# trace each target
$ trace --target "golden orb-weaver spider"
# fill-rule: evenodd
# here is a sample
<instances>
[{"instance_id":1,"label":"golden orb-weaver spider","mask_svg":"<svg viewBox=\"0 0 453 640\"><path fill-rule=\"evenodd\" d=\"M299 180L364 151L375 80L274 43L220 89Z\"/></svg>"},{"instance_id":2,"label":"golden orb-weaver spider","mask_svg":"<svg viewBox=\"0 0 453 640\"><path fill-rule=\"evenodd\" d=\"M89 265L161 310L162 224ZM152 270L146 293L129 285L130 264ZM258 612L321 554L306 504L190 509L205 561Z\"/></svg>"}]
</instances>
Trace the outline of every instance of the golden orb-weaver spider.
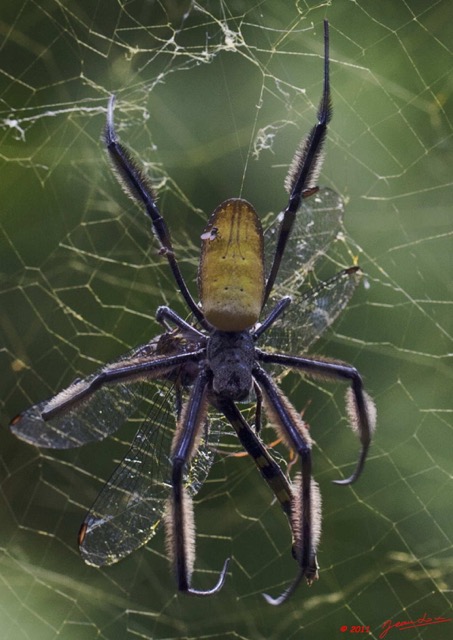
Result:
<instances>
[{"instance_id":1,"label":"golden orb-weaver spider","mask_svg":"<svg viewBox=\"0 0 453 640\"><path fill-rule=\"evenodd\" d=\"M84 379L78 379L51 399L31 407L12 420L11 429L20 438L39 447L62 448L76 447L109 436L131 415L137 400L151 397L143 389L151 386L156 394L128 452L86 516L79 535L79 547L86 562L99 566L115 562L148 541L163 516L166 521L168 545L180 591L203 597L218 592L225 581L228 558L214 587L204 590L192 588L192 575L195 556L192 496L197 491L212 463L209 436L208 406L215 409L234 428L245 450L249 453L289 519L293 539L292 552L299 569L292 583L277 599L264 595L270 604L281 604L292 594L304 576L309 584L318 576L316 552L320 534L320 499L318 485L312 478L311 439L303 420L266 370L266 365L278 365L310 376L350 382L346 403L352 427L359 433L362 448L354 474L337 484L349 484L358 479L364 464L375 423L375 410L356 369L346 363L315 357L290 355L257 347L258 341L286 322L292 301L288 296L280 298L260 323L260 316L273 291L282 261L290 245L305 262L312 261L337 234L326 211L338 218L342 209L340 198L330 191L318 189L317 182L322 162L322 149L331 115L329 78L328 23L324 23L325 58L323 92L318 111L318 121L295 155L286 183L289 194L288 204L280 216L273 257L266 277L261 223L252 205L240 198L225 200L213 213L203 234L198 276L200 304L195 302L181 273L166 224L157 207L155 194L133 159L117 139L113 121L114 97L109 103L105 140L111 161L126 192L144 206L177 285L194 319L191 325L167 307L159 307L156 317L166 332ZM361 274L358 266L352 266L312 290L301 299L296 313L306 320L307 344L320 334L346 305ZM301 472L291 484L259 438L262 404L269 420L287 447L298 454ZM174 391L176 426L168 456L155 446L155 433L169 431L168 422L172 409L160 393L156 383L168 383ZM235 403L256 397L255 430L251 427ZM326 235L324 240L317 239L307 253L302 236Z\"/></svg>"}]
</instances>

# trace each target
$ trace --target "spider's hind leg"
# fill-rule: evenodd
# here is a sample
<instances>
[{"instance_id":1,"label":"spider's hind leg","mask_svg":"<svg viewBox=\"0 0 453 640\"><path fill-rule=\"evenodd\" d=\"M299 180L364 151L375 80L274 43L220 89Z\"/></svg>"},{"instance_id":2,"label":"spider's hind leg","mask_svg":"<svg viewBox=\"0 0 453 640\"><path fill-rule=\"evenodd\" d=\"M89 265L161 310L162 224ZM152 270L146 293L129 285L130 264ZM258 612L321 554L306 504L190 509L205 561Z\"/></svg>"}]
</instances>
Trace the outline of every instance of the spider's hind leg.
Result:
<instances>
[{"instance_id":1,"label":"spider's hind leg","mask_svg":"<svg viewBox=\"0 0 453 640\"><path fill-rule=\"evenodd\" d=\"M298 454L301 462L301 471L296 478L293 492L291 512L291 528L293 539L293 554L299 566L299 571L290 586L276 599L264 593L265 598L270 604L279 605L286 601L296 589L304 577L309 585L318 577L318 568L316 556L316 550L319 542L321 526L321 500L318 485L312 478L311 447L312 442L307 429L300 416L290 402L277 387L270 376L261 367L255 366L253 373L255 379L262 389L264 404L269 419L288 448Z\"/></svg>"}]
</instances>

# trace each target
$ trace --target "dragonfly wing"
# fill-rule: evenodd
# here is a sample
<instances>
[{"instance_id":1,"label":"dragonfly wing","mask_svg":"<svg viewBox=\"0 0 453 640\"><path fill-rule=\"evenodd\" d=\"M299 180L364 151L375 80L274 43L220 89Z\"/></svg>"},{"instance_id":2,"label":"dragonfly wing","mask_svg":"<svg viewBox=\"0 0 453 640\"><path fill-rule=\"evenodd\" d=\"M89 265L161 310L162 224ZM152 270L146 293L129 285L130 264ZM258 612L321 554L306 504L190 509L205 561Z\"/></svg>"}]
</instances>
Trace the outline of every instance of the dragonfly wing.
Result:
<instances>
[{"instance_id":1,"label":"dragonfly wing","mask_svg":"<svg viewBox=\"0 0 453 640\"><path fill-rule=\"evenodd\" d=\"M111 369L156 357L156 339L147 344L133 350L84 379L78 379L51 399L34 405L14 418L10 425L11 431L19 438L38 447L61 449L79 447L89 442L101 440L113 433L127 420L134 411L137 403L137 393L141 386L136 379L129 383L121 382L106 384L91 389L92 383L102 374Z\"/></svg>"},{"instance_id":2,"label":"dragonfly wing","mask_svg":"<svg viewBox=\"0 0 453 640\"><path fill-rule=\"evenodd\" d=\"M295 222L284 253L276 281L276 285L295 275L296 271L299 275L299 281L303 280L307 272L312 269L315 262L320 256L325 254L329 246L342 229L343 222L344 206L342 198L333 190L326 188L322 188L317 193L303 201L301 206L296 215ZM275 250L275 245L279 229L281 216L278 216L274 223L269 226L264 233L266 265L266 272L269 272Z\"/></svg>"},{"instance_id":3,"label":"dragonfly wing","mask_svg":"<svg viewBox=\"0 0 453 640\"><path fill-rule=\"evenodd\" d=\"M336 319L348 304L363 274L357 266L342 271L303 294L292 294L293 300L284 314L263 335L263 344L276 350L299 354L305 352L311 344L315 342Z\"/></svg>"},{"instance_id":4,"label":"dragonfly wing","mask_svg":"<svg viewBox=\"0 0 453 640\"><path fill-rule=\"evenodd\" d=\"M42 416L52 401L58 397L35 405L21 414L12 421L11 428L12 432L22 440L39 447L59 449L66 449L81 446L89 442L103 439L114 432L124 423L134 410L136 400L133 385L117 384L114 386L102 388L88 398L80 405L58 415L49 420L44 420ZM61 393L70 392L74 384Z\"/></svg>"},{"instance_id":5,"label":"dragonfly wing","mask_svg":"<svg viewBox=\"0 0 453 640\"><path fill-rule=\"evenodd\" d=\"M113 564L148 542L156 532L162 520L167 501L172 493L170 449L175 427L174 394L169 390L165 393L161 390L154 395L151 410L141 425L126 455L101 491L85 519L79 537L81 555L88 564L99 566ZM217 432L207 440L210 425L206 424L199 450L192 460L185 478L185 484L190 494L195 495L206 479L214 459L213 440L217 439Z\"/></svg>"}]
</instances>

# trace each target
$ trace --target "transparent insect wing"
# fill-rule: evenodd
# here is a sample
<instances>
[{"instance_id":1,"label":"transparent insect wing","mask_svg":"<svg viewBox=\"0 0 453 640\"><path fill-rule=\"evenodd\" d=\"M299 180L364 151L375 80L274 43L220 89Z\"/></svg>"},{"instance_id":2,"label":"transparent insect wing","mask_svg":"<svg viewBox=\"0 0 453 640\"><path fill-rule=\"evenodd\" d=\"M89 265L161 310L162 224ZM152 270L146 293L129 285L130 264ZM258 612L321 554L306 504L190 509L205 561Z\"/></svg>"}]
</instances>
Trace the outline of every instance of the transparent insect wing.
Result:
<instances>
[{"instance_id":1,"label":"transparent insect wing","mask_svg":"<svg viewBox=\"0 0 453 640\"><path fill-rule=\"evenodd\" d=\"M326 253L330 245L340 232L343 224L344 204L342 198L331 189L323 188L315 194L304 200L296 215L294 226L286 247L274 287L274 295L288 295L288 286L295 283L302 284L308 271L312 269L318 258ZM280 215L270 226L266 227L266 220L263 224L265 229L264 238L266 269L268 274L275 250L275 244L280 224Z\"/></svg>"},{"instance_id":2,"label":"transparent insect wing","mask_svg":"<svg viewBox=\"0 0 453 640\"><path fill-rule=\"evenodd\" d=\"M72 405L65 409L64 405L88 389L92 381L102 372L135 361L141 357L154 358L155 344L150 343L128 353L84 379L76 380L68 387L49 400L34 405L15 418L10 425L12 432L22 440L39 447L61 449L78 447L90 442L101 440L115 432L133 414L141 392L147 392L138 380L127 383L117 383L103 386ZM43 420L42 413L51 410L55 412L51 419Z\"/></svg>"},{"instance_id":3,"label":"transparent insect wing","mask_svg":"<svg viewBox=\"0 0 453 640\"><path fill-rule=\"evenodd\" d=\"M305 200L297 213L292 233L288 241L274 288L266 307L264 315L285 295L292 296L292 302L279 320L272 325L263 335L260 345L295 353L304 353L310 345L318 339L346 307L360 281L362 273L359 269L353 268L342 271L328 280L302 293L306 283L307 275L314 267L316 262L326 254L332 242L337 238L343 227L344 204L342 199L334 190L323 188ZM279 218L265 230L265 258L270 262L275 248L275 241L279 227Z\"/></svg>"},{"instance_id":4,"label":"transparent insect wing","mask_svg":"<svg viewBox=\"0 0 453 640\"><path fill-rule=\"evenodd\" d=\"M346 307L362 277L362 273L360 269L353 267L344 270L303 294L292 294L292 302L280 318L265 332L260 340L260 345L295 354L302 354L327 330Z\"/></svg>"},{"instance_id":5,"label":"transparent insect wing","mask_svg":"<svg viewBox=\"0 0 453 640\"><path fill-rule=\"evenodd\" d=\"M49 401L42 402L25 411L11 425L12 432L21 439L36 446L45 448L64 449L78 447L90 442L101 440L115 432L129 417L133 413L137 384L125 384L119 383L114 386L101 388L82 403L57 415L49 420L43 420L42 414L49 406ZM82 381L87 384L96 376L92 376ZM72 384L66 391L71 394L74 390ZM58 400L59 394L54 398Z\"/></svg>"},{"instance_id":6,"label":"transparent insect wing","mask_svg":"<svg viewBox=\"0 0 453 640\"><path fill-rule=\"evenodd\" d=\"M151 410L137 432L129 450L101 491L86 517L81 529L79 543L82 556L88 564L99 566L115 563L146 543L154 536L161 522L167 501L171 494L171 466L170 453L175 426L175 401L174 386L155 392L151 405ZM206 479L214 459L214 446L218 441L219 432L217 428L211 431L206 423L201 445L186 474L185 485L191 495L196 494ZM206 437L209 431L209 442Z\"/></svg>"}]
</instances>

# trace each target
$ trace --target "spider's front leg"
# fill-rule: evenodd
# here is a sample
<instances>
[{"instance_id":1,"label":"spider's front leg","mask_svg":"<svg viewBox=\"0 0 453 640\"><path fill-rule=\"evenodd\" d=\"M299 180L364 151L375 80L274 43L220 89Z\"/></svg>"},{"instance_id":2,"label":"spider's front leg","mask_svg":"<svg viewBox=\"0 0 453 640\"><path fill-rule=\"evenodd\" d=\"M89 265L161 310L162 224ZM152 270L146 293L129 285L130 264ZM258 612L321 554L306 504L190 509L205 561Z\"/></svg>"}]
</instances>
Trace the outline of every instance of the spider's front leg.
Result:
<instances>
[{"instance_id":1,"label":"spider's front leg","mask_svg":"<svg viewBox=\"0 0 453 640\"><path fill-rule=\"evenodd\" d=\"M329 74L329 34L328 21L324 20L324 78L323 91L318 109L318 122L311 130L296 152L290 167L285 186L290 195L286 207L282 213L282 217L277 239L275 252L272 265L268 274L263 301L263 309L270 295L278 273L288 240L291 234L296 219L296 215L303 199L309 197L318 191L317 181L323 163L323 148L327 133L327 128L332 116L332 111Z\"/></svg>"},{"instance_id":2,"label":"spider's front leg","mask_svg":"<svg viewBox=\"0 0 453 640\"><path fill-rule=\"evenodd\" d=\"M143 206L151 221L153 230L160 244L160 253L166 257L179 290L198 322L205 328L210 328L203 315L203 314L190 293L179 267L174 251L169 230L165 221L161 215L156 202L156 196L151 185L135 160L128 151L118 140L114 124L114 114L115 96L112 95L109 100L107 114L107 121L104 134L105 143L117 178L126 193L134 200Z\"/></svg>"},{"instance_id":3,"label":"spider's front leg","mask_svg":"<svg viewBox=\"0 0 453 640\"><path fill-rule=\"evenodd\" d=\"M226 560L216 585L208 590L196 590L191 587L191 578L195 557L195 532L193 506L192 499L183 484L185 469L198 448L199 441L205 421L207 408L206 388L209 376L204 372L200 372L194 384L189 398L183 409L173 441L171 457L172 461L172 496L167 507L165 520L167 532L167 542L169 555L173 562L178 584L178 589L191 595L208 596L216 593L223 587L230 559Z\"/></svg>"},{"instance_id":4,"label":"spider's front leg","mask_svg":"<svg viewBox=\"0 0 453 640\"><path fill-rule=\"evenodd\" d=\"M267 373L261 367L256 366L253 371L254 378L262 389L265 408L270 421L287 447L299 455L301 463L301 473L296 477L291 510L291 527L293 538L293 554L299 565L300 569L290 586L276 599L264 593L265 600L272 605L279 605L285 602L294 592L301 581L305 577L309 586L318 576L318 567L316 557L316 552L320 536L321 510L321 499L318 486L312 477L311 452L311 440L307 429L300 416L290 402L281 392Z\"/></svg>"}]
</instances>

